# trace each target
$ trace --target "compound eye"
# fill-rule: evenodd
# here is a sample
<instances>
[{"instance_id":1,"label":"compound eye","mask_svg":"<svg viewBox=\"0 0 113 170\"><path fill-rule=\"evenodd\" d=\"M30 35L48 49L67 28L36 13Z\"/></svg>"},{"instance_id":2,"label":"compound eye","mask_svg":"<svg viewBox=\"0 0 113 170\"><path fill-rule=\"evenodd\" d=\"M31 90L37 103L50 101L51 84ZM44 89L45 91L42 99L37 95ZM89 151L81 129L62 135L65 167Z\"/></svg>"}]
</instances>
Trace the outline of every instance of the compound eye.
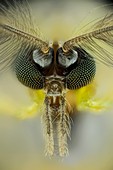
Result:
<instances>
[{"instance_id":1,"label":"compound eye","mask_svg":"<svg viewBox=\"0 0 113 170\"><path fill-rule=\"evenodd\" d=\"M37 68L33 61L33 53L34 52L30 51L26 54L26 53L23 55L19 55L15 61L14 66L14 70L19 81L24 85L30 88L35 89L42 89L44 85L43 83L44 81L43 75L41 73L38 67Z\"/></svg>"},{"instance_id":2,"label":"compound eye","mask_svg":"<svg viewBox=\"0 0 113 170\"><path fill-rule=\"evenodd\" d=\"M72 65L76 63L78 59L78 52L74 50L72 50L66 53L64 53L62 49L59 49L58 62L60 65L66 68L67 68Z\"/></svg>"},{"instance_id":3,"label":"compound eye","mask_svg":"<svg viewBox=\"0 0 113 170\"><path fill-rule=\"evenodd\" d=\"M40 49L35 49L33 52L33 61L41 67L43 68L47 67L52 63L53 57L52 53L52 49L50 49L49 53L46 53L46 54L39 50Z\"/></svg>"},{"instance_id":4,"label":"compound eye","mask_svg":"<svg viewBox=\"0 0 113 170\"><path fill-rule=\"evenodd\" d=\"M77 65L76 63L74 64L73 65L68 73L67 77L66 75L67 88L72 90L74 89L78 89L89 84L94 78L96 73L96 64L94 58L84 50L80 48L76 48L76 51L77 49L79 55L78 55L79 57L77 58L79 58L77 62Z\"/></svg>"}]
</instances>

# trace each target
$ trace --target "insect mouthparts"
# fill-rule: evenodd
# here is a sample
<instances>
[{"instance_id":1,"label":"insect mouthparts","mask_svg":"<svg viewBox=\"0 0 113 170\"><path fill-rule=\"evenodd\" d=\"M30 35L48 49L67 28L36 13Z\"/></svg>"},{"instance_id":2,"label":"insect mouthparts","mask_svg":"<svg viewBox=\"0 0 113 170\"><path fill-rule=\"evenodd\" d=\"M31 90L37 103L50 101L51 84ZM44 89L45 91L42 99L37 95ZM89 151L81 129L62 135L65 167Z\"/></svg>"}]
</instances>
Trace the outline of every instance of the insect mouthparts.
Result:
<instances>
[{"instance_id":1,"label":"insect mouthparts","mask_svg":"<svg viewBox=\"0 0 113 170\"><path fill-rule=\"evenodd\" d=\"M65 84L62 79L63 78L53 77L49 79L46 79L46 83L45 94L46 92L45 101L45 112L43 116L44 125L44 135L46 142L46 154L51 156L54 154L55 150L55 144L57 143L59 151L59 155L62 156L64 156L68 154L68 146L67 141L69 136L70 138L70 130L71 128L69 114L67 110L68 105L67 104L65 99L65 95L66 91L65 88ZM55 139L57 139L58 140L56 142ZM56 137L57 135L57 138Z\"/></svg>"}]
</instances>

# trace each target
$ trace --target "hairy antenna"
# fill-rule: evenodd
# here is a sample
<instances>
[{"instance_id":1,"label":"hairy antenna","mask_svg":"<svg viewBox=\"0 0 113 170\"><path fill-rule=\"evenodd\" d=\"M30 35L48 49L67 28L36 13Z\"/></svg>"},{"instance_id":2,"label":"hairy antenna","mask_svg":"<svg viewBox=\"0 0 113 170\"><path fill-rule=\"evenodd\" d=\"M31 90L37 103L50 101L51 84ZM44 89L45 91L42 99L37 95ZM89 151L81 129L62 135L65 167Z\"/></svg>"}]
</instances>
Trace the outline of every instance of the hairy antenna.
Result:
<instances>
[{"instance_id":1,"label":"hairy antenna","mask_svg":"<svg viewBox=\"0 0 113 170\"><path fill-rule=\"evenodd\" d=\"M81 42L89 39L90 38L94 38L92 37L96 38L97 35L104 33L106 33L113 30L113 26L108 26L110 27L107 27L93 31L94 32L91 32L78 36L67 41L63 44L63 47L64 51L68 51L69 50L74 46L76 46L76 44L81 43Z\"/></svg>"}]
</instances>

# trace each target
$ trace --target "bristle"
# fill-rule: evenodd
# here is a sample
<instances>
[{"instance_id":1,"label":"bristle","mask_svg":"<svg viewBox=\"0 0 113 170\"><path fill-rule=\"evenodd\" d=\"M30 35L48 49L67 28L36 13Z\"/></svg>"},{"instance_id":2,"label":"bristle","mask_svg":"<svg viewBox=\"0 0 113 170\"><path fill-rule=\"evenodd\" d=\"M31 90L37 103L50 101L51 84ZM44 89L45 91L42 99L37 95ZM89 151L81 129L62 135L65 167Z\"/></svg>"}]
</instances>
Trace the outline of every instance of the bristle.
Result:
<instances>
[{"instance_id":1,"label":"bristle","mask_svg":"<svg viewBox=\"0 0 113 170\"><path fill-rule=\"evenodd\" d=\"M2 5L0 5L0 71L3 71L8 69L13 66L13 64L16 58L20 55L26 55L27 57L27 53L34 48L42 48L43 51L47 51L48 47L48 43L47 43L39 38L40 36L40 32L37 28L34 23L33 20L28 4L24 2L25 3L16 3L15 0L12 6L9 2L7 2L8 8ZM26 53L26 54L24 53L25 51Z\"/></svg>"},{"instance_id":2,"label":"bristle","mask_svg":"<svg viewBox=\"0 0 113 170\"><path fill-rule=\"evenodd\" d=\"M36 46L44 48L44 47L48 47L48 44L44 42L40 39L32 35L27 33L15 28L8 25L7 25L3 24L5 25L0 25L1 31L2 29L5 33L9 33L12 37L16 36L19 40L19 38L21 39L25 39L25 40L29 42L27 43L32 42L33 45Z\"/></svg>"},{"instance_id":3,"label":"bristle","mask_svg":"<svg viewBox=\"0 0 113 170\"><path fill-rule=\"evenodd\" d=\"M91 22L91 26L90 27L85 33L86 34L82 34L79 36L75 36L75 38L73 38L67 41L63 44L63 47L64 51L69 51L67 50L74 48L72 47L77 46L85 50L90 54L93 56L94 60L98 62L98 61L108 66L112 67L113 65L113 49L112 51L113 45L113 14L111 14L104 17L97 21L96 19L95 22ZM81 32L83 32L82 29Z\"/></svg>"},{"instance_id":4,"label":"bristle","mask_svg":"<svg viewBox=\"0 0 113 170\"><path fill-rule=\"evenodd\" d=\"M68 50L72 48L74 46L79 43L81 43L86 40L86 41L91 38L95 37L101 34L106 33L113 30L113 26L108 26L110 27L106 27L99 29L95 30L95 31L84 34L80 36L78 36L70 40L66 41L63 45L64 50Z\"/></svg>"},{"instance_id":5,"label":"bristle","mask_svg":"<svg viewBox=\"0 0 113 170\"><path fill-rule=\"evenodd\" d=\"M68 154L68 138L70 138L71 123L70 122L69 113L66 112L66 102L64 98L62 98L61 102L61 106L59 114L59 119L57 123L57 133L58 137L59 151L59 155L63 157L63 156L67 156Z\"/></svg>"},{"instance_id":6,"label":"bristle","mask_svg":"<svg viewBox=\"0 0 113 170\"><path fill-rule=\"evenodd\" d=\"M32 16L30 8L27 2L28 1L23 2L19 3L21 2L16 3L18 2L13 1L13 5L7 1L6 3L8 6L8 8L2 5L0 5L0 23L8 25L23 31L27 33L32 34L32 35L40 37L40 33L39 29L37 30L36 31L35 25L33 21L33 16Z\"/></svg>"},{"instance_id":7,"label":"bristle","mask_svg":"<svg viewBox=\"0 0 113 170\"><path fill-rule=\"evenodd\" d=\"M45 155L47 155L52 156L54 153L54 136L53 132L54 134L53 130L52 117L51 109L50 109L49 105L48 101L49 102L47 98L45 100L46 107L45 112L42 117L43 125L44 125L43 129L44 133L45 145Z\"/></svg>"}]
</instances>

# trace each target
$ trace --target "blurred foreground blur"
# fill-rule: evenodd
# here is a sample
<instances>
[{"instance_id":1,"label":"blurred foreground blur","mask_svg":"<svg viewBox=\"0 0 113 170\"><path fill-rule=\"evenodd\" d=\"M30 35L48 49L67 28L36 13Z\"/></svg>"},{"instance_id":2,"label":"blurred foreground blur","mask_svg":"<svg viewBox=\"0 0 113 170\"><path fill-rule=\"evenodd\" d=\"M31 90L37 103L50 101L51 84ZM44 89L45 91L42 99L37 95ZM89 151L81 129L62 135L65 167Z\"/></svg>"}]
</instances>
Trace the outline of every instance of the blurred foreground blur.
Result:
<instances>
[{"instance_id":1,"label":"blurred foreground blur","mask_svg":"<svg viewBox=\"0 0 113 170\"><path fill-rule=\"evenodd\" d=\"M44 142L42 132L41 120L40 115L34 118L23 120L18 119L14 117L10 116L9 101L13 101L14 107L20 107L25 105L29 105L31 101L27 93L27 89L20 84L13 75L14 74L10 73L5 73L0 76L0 105L2 105L2 101L6 101L6 106L5 110L0 111L0 170L53 170L51 169L58 170L97 170L113 170L113 116L112 110L110 110L100 114L86 113L79 113L76 117L73 123L72 128L72 138L69 144L69 150L70 152L68 157L62 159L56 156L51 159L44 156ZM46 34L42 35L51 39L57 38L63 40L67 40L74 33L75 27L79 26L78 23L84 19L84 16L90 15L91 10L103 4L101 2L87 1L72 0L68 1L51 1L34 1L31 5L35 17L39 23L42 32ZM110 77L106 75L106 79L102 80L102 75L105 74L104 69L100 77L103 82L108 84L113 83ZM94 15L98 15L105 12L100 8L98 12L94 12ZM54 24L54 31L56 28L56 34L54 35L52 31ZM111 69L110 76L111 76L113 72Z\"/></svg>"}]
</instances>

